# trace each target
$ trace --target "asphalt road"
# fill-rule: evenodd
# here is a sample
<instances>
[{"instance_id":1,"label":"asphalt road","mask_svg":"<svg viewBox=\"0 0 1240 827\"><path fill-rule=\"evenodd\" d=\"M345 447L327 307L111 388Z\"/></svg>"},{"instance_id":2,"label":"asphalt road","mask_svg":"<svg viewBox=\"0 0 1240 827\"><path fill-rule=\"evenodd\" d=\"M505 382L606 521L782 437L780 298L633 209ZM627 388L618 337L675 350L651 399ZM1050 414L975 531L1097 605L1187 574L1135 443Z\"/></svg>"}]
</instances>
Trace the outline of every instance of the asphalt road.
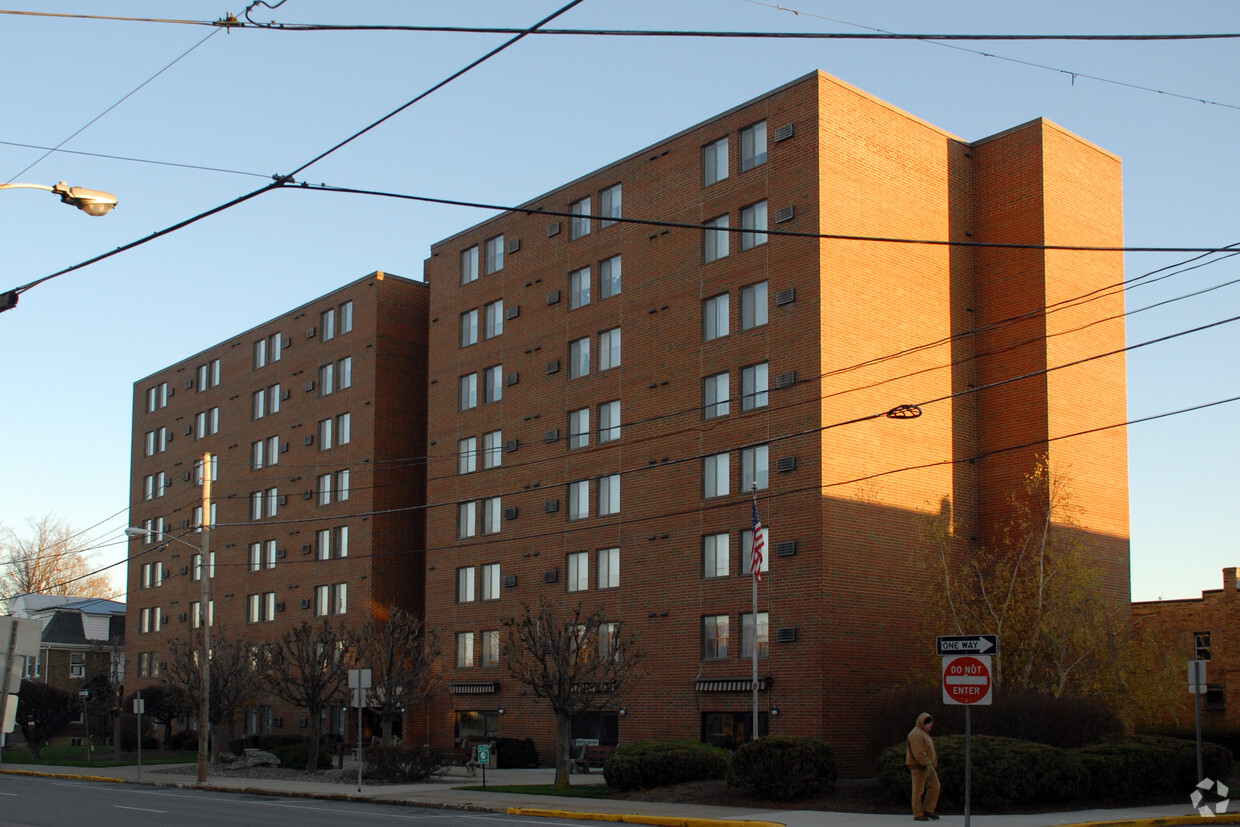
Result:
<instances>
[{"instance_id":1,"label":"asphalt road","mask_svg":"<svg viewBox=\"0 0 1240 827\"><path fill-rule=\"evenodd\" d=\"M555 824L565 827L576 822L487 813L478 813L377 804L328 801L194 790L5 775L0 777L0 825L43 825L57 827L73 824L122 827L220 825L260 825L264 827L339 827L343 824L416 824L431 827L483 827L485 823L510 825Z\"/></svg>"}]
</instances>

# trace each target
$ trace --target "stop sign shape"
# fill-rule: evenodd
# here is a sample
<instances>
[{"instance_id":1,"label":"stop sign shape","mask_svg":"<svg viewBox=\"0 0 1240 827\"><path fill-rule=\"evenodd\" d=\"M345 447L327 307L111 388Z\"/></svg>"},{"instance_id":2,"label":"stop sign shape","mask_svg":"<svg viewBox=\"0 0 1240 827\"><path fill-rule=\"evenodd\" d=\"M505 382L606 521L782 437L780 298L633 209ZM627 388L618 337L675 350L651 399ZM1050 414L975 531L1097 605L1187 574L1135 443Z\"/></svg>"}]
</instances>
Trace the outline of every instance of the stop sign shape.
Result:
<instances>
[{"instance_id":1,"label":"stop sign shape","mask_svg":"<svg viewBox=\"0 0 1240 827\"><path fill-rule=\"evenodd\" d=\"M991 657L982 655L943 656L943 699L945 703L960 705L991 704Z\"/></svg>"}]
</instances>

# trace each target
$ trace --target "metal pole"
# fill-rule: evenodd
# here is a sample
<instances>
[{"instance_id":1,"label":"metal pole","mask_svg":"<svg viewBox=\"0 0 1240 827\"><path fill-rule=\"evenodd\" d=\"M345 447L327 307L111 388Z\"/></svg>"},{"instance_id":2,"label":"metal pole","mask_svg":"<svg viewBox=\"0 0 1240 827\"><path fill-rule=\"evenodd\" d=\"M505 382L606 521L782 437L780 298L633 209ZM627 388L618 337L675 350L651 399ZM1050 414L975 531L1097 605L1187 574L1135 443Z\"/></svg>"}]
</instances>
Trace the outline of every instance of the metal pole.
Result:
<instances>
[{"instance_id":1,"label":"metal pole","mask_svg":"<svg viewBox=\"0 0 1240 827\"><path fill-rule=\"evenodd\" d=\"M210 600L210 503L212 470L210 452L204 452L202 460L203 489L202 504L202 531L203 537L200 554L200 612L202 631L202 648L200 654L200 699L197 780L200 784L207 781L207 765L209 760L210 716L210 627L211 623Z\"/></svg>"},{"instance_id":2,"label":"metal pole","mask_svg":"<svg viewBox=\"0 0 1240 827\"><path fill-rule=\"evenodd\" d=\"M4 724L7 720L7 712L9 700L9 677L13 667L14 650L16 646L17 629L18 623L13 619L10 624L11 629L4 666L4 671L0 688L0 730L4 729ZM3 766L3 748L7 739L7 731L0 731L0 766Z\"/></svg>"},{"instance_id":3,"label":"metal pole","mask_svg":"<svg viewBox=\"0 0 1240 827\"><path fill-rule=\"evenodd\" d=\"M965 706L965 727L966 731L965 748L965 789L964 822L965 827L970 827L971 781L971 706Z\"/></svg>"},{"instance_id":4,"label":"metal pole","mask_svg":"<svg viewBox=\"0 0 1240 827\"><path fill-rule=\"evenodd\" d=\"M1205 687L1200 685L1194 688L1196 733L1196 752L1197 774L1198 782L1204 779L1201 712L1201 690Z\"/></svg>"},{"instance_id":5,"label":"metal pole","mask_svg":"<svg viewBox=\"0 0 1240 827\"><path fill-rule=\"evenodd\" d=\"M362 729L362 707L363 689L361 686L361 680L359 675L359 685L356 690L357 716L357 760L358 764L357 771L357 787L359 794L362 790L363 756Z\"/></svg>"},{"instance_id":6,"label":"metal pole","mask_svg":"<svg viewBox=\"0 0 1240 827\"><path fill-rule=\"evenodd\" d=\"M752 678L753 740L758 740L760 732L759 719L758 670L758 570L754 563L754 547L756 543L756 538L751 538L750 559L752 594L752 620L751 624L752 634L751 648L752 662ZM756 495L757 485L755 481L751 486L755 512L757 507Z\"/></svg>"},{"instance_id":7,"label":"metal pole","mask_svg":"<svg viewBox=\"0 0 1240 827\"><path fill-rule=\"evenodd\" d=\"M141 780L142 774L142 728L141 723L142 711L141 713L142 706L140 690L135 695L138 710L136 715L137 729L138 780Z\"/></svg>"}]
</instances>

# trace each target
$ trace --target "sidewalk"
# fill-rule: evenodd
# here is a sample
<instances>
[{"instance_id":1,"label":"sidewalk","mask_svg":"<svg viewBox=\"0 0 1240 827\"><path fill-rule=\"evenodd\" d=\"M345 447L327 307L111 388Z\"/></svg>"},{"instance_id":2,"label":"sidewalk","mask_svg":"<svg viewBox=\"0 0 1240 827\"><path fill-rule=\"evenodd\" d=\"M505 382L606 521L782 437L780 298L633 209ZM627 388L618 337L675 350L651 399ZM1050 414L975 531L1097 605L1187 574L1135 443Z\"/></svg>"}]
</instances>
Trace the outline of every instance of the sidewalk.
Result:
<instances>
[{"instance_id":1,"label":"sidewalk","mask_svg":"<svg viewBox=\"0 0 1240 827\"><path fill-rule=\"evenodd\" d=\"M701 820L717 822L714 827L743 823L763 822L790 827L883 827L913 824L911 815L869 814L691 805L675 803L568 798L553 796L523 795L456 789L483 784L482 772L473 778L456 768L437 782L398 785L364 785L359 794L354 775L349 783L290 781L233 777L223 770L210 772L206 786L214 789L282 795L402 803L416 806L525 814L582 820L626 816L625 822L697 827ZM1046 827L1089 824L1146 825L1198 824L1205 821L1185 804L1057 813L1010 815L973 815L970 822L981 827ZM21 773L166 786L197 787L195 776L165 773L170 765L145 766L138 781L138 767L97 768L24 766L5 763L2 773ZM487 785L552 784L553 769L505 769L485 771ZM574 786L605 783L601 772L572 776ZM948 813L937 823L943 827L964 824L962 814ZM1210 820L1214 823L1239 823L1226 816Z\"/></svg>"}]
</instances>

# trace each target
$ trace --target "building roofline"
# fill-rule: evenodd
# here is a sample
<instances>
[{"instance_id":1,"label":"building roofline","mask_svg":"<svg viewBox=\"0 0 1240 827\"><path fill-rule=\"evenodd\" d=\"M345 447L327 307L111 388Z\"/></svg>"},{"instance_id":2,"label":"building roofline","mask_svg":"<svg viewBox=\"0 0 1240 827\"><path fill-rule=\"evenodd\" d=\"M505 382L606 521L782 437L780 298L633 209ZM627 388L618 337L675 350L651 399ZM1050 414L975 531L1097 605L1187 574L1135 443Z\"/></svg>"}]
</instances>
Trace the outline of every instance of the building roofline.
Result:
<instances>
[{"instance_id":1,"label":"building roofline","mask_svg":"<svg viewBox=\"0 0 1240 827\"><path fill-rule=\"evenodd\" d=\"M377 279L381 281L392 280L407 284L428 287L424 281L396 275L382 270L377 270L351 281L267 319L246 329L230 335L224 339L167 365L133 382L135 388L186 363L195 361L205 354L268 325L277 320L304 310L330 296L357 286L372 279Z\"/></svg>"},{"instance_id":2,"label":"building roofline","mask_svg":"<svg viewBox=\"0 0 1240 827\"><path fill-rule=\"evenodd\" d=\"M1117 162L1122 162L1121 156L1117 155L1050 120L1043 117L1038 117L974 141L970 145L975 147L1030 128L1040 127L1060 134L1082 145Z\"/></svg>"}]
</instances>

